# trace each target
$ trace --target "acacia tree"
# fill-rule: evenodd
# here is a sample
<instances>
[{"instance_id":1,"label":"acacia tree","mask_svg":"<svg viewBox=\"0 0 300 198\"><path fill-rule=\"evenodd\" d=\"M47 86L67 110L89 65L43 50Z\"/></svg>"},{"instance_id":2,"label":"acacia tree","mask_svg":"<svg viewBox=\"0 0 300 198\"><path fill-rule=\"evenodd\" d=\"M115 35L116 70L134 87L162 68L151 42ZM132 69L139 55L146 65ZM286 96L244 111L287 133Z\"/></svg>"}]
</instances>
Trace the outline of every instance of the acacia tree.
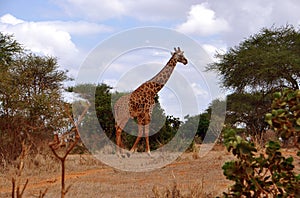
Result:
<instances>
[{"instance_id":1,"label":"acacia tree","mask_svg":"<svg viewBox=\"0 0 300 198\"><path fill-rule=\"evenodd\" d=\"M267 109L270 109L270 103L271 105L270 96L272 94L263 95L259 92L249 93L238 93L236 92L227 96L227 107L226 124L230 127L243 126L246 130L246 132L252 135L260 135L261 131L265 130L268 126L266 122L264 122L264 115Z\"/></svg>"},{"instance_id":2,"label":"acacia tree","mask_svg":"<svg viewBox=\"0 0 300 198\"><path fill-rule=\"evenodd\" d=\"M0 82L0 123L1 121L0 128L1 126L0 133L1 142L0 147L0 157L5 158L11 154L4 151L9 144L11 147L15 147L15 141L12 141L12 134L7 133L7 130L9 130L6 125L10 124L10 120L8 120L7 111L8 113L9 109L5 109L4 106L7 99L12 92L11 90L11 86L7 86L12 79L10 75L10 64L15 60L18 55L22 54L23 50L22 46L17 42L13 39L12 35L6 35L0 32L0 77L1 75Z\"/></svg>"},{"instance_id":3,"label":"acacia tree","mask_svg":"<svg viewBox=\"0 0 300 198\"><path fill-rule=\"evenodd\" d=\"M2 72L8 69L7 65L14 59L16 55L24 51L22 47L18 42L14 40L12 35L6 35L0 32L0 60L1 72Z\"/></svg>"},{"instance_id":4,"label":"acacia tree","mask_svg":"<svg viewBox=\"0 0 300 198\"><path fill-rule=\"evenodd\" d=\"M219 61L209 65L206 69L218 72L223 87L231 90L232 94L229 98L227 111L229 115L236 115L231 121L232 126L239 120L242 120L248 131L253 131L253 126L257 126L254 131L261 132L266 126L263 118L265 114L269 109L267 108L271 103L270 94L283 89L284 88L299 89L300 73L300 32L290 25L277 28L273 27L268 29L264 28L258 33L241 42L238 46L230 48L224 55L219 54L215 55L221 59ZM252 118L260 119L254 121Z\"/></svg>"},{"instance_id":5,"label":"acacia tree","mask_svg":"<svg viewBox=\"0 0 300 198\"><path fill-rule=\"evenodd\" d=\"M12 66L10 74L12 78L10 85L13 91L9 98L10 106L14 106L15 110L14 116L19 115L25 118L24 127L28 128L27 132L31 132L31 136L35 136L41 139L52 137L52 132L60 129L63 120L66 116L62 107L63 101L61 96L62 82L68 79L65 71L59 71L57 61L54 57L44 57L31 54L27 54L16 60Z\"/></svg>"},{"instance_id":6,"label":"acacia tree","mask_svg":"<svg viewBox=\"0 0 300 198\"><path fill-rule=\"evenodd\" d=\"M7 36L0 33L0 42L1 40L0 51L1 57L0 64L1 68L0 93L0 152L1 156L7 159L15 159L21 151L21 142L24 140L33 144L32 148L37 148L42 141L46 143L47 138L51 138L55 130L59 130L65 123L64 119L66 116L63 109L63 103L61 95L62 83L68 79L65 71L59 71L56 59L51 57L37 56L37 55L25 53L20 44L13 40L12 36Z\"/></svg>"}]
</instances>

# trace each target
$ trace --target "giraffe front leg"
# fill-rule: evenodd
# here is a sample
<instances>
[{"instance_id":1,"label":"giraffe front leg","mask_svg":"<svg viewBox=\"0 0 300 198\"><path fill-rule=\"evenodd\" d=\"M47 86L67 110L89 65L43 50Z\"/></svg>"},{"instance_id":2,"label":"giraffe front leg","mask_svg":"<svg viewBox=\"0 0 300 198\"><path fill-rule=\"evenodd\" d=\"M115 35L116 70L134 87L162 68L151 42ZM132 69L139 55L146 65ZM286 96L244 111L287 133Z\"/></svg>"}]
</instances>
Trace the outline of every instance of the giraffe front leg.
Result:
<instances>
[{"instance_id":1,"label":"giraffe front leg","mask_svg":"<svg viewBox=\"0 0 300 198\"><path fill-rule=\"evenodd\" d=\"M149 156L152 157L150 150L149 139L149 125L148 123L145 127L145 131L146 145L146 150Z\"/></svg>"},{"instance_id":2,"label":"giraffe front leg","mask_svg":"<svg viewBox=\"0 0 300 198\"><path fill-rule=\"evenodd\" d=\"M143 134L143 130L144 126L139 124L138 125L138 135L135 142L133 146L130 150L133 154L136 150L136 148Z\"/></svg>"},{"instance_id":3,"label":"giraffe front leg","mask_svg":"<svg viewBox=\"0 0 300 198\"><path fill-rule=\"evenodd\" d=\"M121 152L120 148L121 136L120 128L118 127L116 127L116 153L119 157L120 156L120 152Z\"/></svg>"}]
</instances>

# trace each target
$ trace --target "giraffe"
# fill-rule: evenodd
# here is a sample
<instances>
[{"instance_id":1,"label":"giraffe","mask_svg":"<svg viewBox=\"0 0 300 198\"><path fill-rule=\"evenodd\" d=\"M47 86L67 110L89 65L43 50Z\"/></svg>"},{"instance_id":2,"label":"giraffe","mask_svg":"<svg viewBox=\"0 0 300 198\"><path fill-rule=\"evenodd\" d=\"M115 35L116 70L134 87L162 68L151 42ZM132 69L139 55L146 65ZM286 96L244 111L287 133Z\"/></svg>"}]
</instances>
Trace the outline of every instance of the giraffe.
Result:
<instances>
[{"instance_id":1,"label":"giraffe","mask_svg":"<svg viewBox=\"0 0 300 198\"><path fill-rule=\"evenodd\" d=\"M183 56L184 51L181 51L179 47L178 48L174 48L175 52L171 52L171 57L163 69L152 78L141 85L136 89L132 93L125 95L118 99L114 106L114 112L116 123L116 140L117 148L122 148L124 147L121 140L121 133L129 119L135 118L137 120L138 128L138 135L134 144L130 150L131 153L135 152L138 144L141 138L144 134L146 141L146 150L149 156L151 156L149 142L149 125L151 121L151 116L155 102L155 98L156 94L160 91L167 82L171 75L178 61L179 62L185 65L188 63L187 59ZM127 153L127 157L131 155ZM121 157L124 157L123 153Z\"/></svg>"}]
</instances>

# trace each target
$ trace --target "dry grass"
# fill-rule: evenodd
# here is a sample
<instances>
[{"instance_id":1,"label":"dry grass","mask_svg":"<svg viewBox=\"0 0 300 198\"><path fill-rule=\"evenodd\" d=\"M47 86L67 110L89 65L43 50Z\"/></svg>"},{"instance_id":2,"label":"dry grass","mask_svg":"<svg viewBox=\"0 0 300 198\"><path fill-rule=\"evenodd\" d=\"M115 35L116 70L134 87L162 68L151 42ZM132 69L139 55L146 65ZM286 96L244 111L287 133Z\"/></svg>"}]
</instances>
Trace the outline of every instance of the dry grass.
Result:
<instances>
[{"instance_id":1,"label":"dry grass","mask_svg":"<svg viewBox=\"0 0 300 198\"><path fill-rule=\"evenodd\" d=\"M191 197L213 197L221 195L232 184L223 175L222 166L225 161L234 159L232 155L226 152L222 146L216 146L206 156L194 158L196 151L184 154L174 162L160 169L148 172L126 172L117 170L103 164L90 155L69 155L66 160L66 185L71 187L66 197L128 197L144 197L155 198L160 197L164 198L176 197L180 198ZM45 197L60 197L60 164L49 152L49 155L40 155L29 157L25 163L23 172L20 179L21 188L25 183L28 178L28 184L23 197L36 197L46 189L48 189ZM11 178L16 172L16 167L11 166L0 173L0 197L11 197ZM297 172L300 172L300 159L295 157L295 164ZM297 150L288 150L284 149L283 153L294 156Z\"/></svg>"},{"instance_id":2,"label":"dry grass","mask_svg":"<svg viewBox=\"0 0 300 198\"><path fill-rule=\"evenodd\" d=\"M46 155L38 154L34 156L28 157L24 160L24 167L22 171L22 175L18 176L18 183L20 187L27 185L24 191L24 197L59 197L59 194L56 193L60 191L60 184L59 186L60 176L61 170L60 161L55 158L50 153ZM68 184L68 179L72 179L78 177L75 175L67 174L76 170L78 175L80 175L80 170L84 173L92 169L99 168L103 167L103 164L90 155L69 155L66 161L67 182ZM11 178L19 173L19 160L16 160L12 165L4 169L1 169L0 176L0 197L11 197L12 182ZM28 183L26 184L27 179L28 179Z\"/></svg>"},{"instance_id":3,"label":"dry grass","mask_svg":"<svg viewBox=\"0 0 300 198\"><path fill-rule=\"evenodd\" d=\"M207 194L203 185L203 182L200 182L190 186L188 190L179 188L177 182L174 181L173 185L169 188L170 187L164 187L154 186L152 190L154 197L152 198L204 198L204 197L208 198L212 197L212 194Z\"/></svg>"},{"instance_id":4,"label":"dry grass","mask_svg":"<svg viewBox=\"0 0 300 198\"><path fill-rule=\"evenodd\" d=\"M176 192L178 196L185 197L213 196L220 195L223 191L227 189L228 182L223 176L221 167L225 161L232 157L226 154L222 149L214 149L211 153L204 157L194 157L196 151L184 154L171 164L167 165L166 167L149 172L127 172L116 170L103 164L90 155L69 155L66 160L66 186L72 185L66 197L162 197L161 193L169 193L169 197ZM23 197L37 197L41 191L48 189L45 197L60 197L60 163L50 155L38 155L30 158L25 163L22 180L29 179L27 187ZM0 197L11 197L11 175L14 174L15 168L11 167L8 170L0 174Z\"/></svg>"}]
</instances>

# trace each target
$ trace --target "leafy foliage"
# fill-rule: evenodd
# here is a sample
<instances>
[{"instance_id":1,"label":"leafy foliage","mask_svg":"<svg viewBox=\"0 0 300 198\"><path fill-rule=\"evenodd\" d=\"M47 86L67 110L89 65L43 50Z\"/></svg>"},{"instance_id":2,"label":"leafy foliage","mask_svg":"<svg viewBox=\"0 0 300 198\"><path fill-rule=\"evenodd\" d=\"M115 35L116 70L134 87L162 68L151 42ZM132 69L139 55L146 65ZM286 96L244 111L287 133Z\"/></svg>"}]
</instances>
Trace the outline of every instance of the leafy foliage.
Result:
<instances>
[{"instance_id":1,"label":"leafy foliage","mask_svg":"<svg viewBox=\"0 0 300 198\"><path fill-rule=\"evenodd\" d=\"M187 115L183 118L186 120L182 123L181 127L185 134L190 134L196 131L196 135L195 139L196 143L209 143L216 142L214 141L218 138L223 127L224 118L226 103L225 101L217 99L215 99L210 103L208 108L202 113L198 115L192 116Z\"/></svg>"},{"instance_id":2,"label":"leafy foliage","mask_svg":"<svg viewBox=\"0 0 300 198\"><path fill-rule=\"evenodd\" d=\"M181 126L183 131L188 134L189 133L196 131L196 136L195 140L198 141L195 143L202 143L203 140L206 135L209 126L210 120L210 113L206 112L199 114L200 115L190 116L188 115L184 117L186 119L182 126Z\"/></svg>"},{"instance_id":3,"label":"leafy foliage","mask_svg":"<svg viewBox=\"0 0 300 198\"><path fill-rule=\"evenodd\" d=\"M224 193L224 197L268 197L271 195L274 197L295 197L300 196L300 174L296 175L293 171L294 166L292 157L285 158L281 153L279 143L271 141L267 143L265 154L258 153L255 147L254 143L248 142L236 135L236 132L232 129L228 129L224 135L225 143L227 150L233 153L237 157L237 161L226 162L222 168L227 179L231 180L235 182L228 193Z\"/></svg>"},{"instance_id":4,"label":"leafy foliage","mask_svg":"<svg viewBox=\"0 0 300 198\"><path fill-rule=\"evenodd\" d=\"M1 69L0 71L3 72L3 71L8 68L6 67L16 56L17 55L23 52L23 49L21 45L15 40L14 40L12 35L4 35L4 34L0 32L0 63Z\"/></svg>"},{"instance_id":5,"label":"leafy foliage","mask_svg":"<svg viewBox=\"0 0 300 198\"><path fill-rule=\"evenodd\" d=\"M289 87L293 89L300 89L298 84L300 77L300 32L294 29L294 26L289 25L277 28L273 27L268 29L266 28L262 29L259 33L252 36L235 47L230 49L225 55L218 54L217 57L221 57L221 61L214 63L208 67L208 69L215 70L221 74L224 87L231 88L237 92L259 90L263 91L266 93L272 89L278 89L285 87Z\"/></svg>"},{"instance_id":6,"label":"leafy foliage","mask_svg":"<svg viewBox=\"0 0 300 198\"><path fill-rule=\"evenodd\" d=\"M274 130L280 136L284 139L288 139L289 138L294 137L295 140L294 145L300 149L297 138L300 137L300 90L294 91L290 89L285 89L281 92L274 93L274 99L272 103L272 112L266 114L266 121Z\"/></svg>"},{"instance_id":7,"label":"leafy foliage","mask_svg":"<svg viewBox=\"0 0 300 198\"><path fill-rule=\"evenodd\" d=\"M265 113L270 110L271 102L270 96L262 96L262 94L258 92L255 93L233 93L227 96L227 110L226 123L233 127L240 126L244 126L245 132L253 136L258 135L267 128L267 124L264 120Z\"/></svg>"},{"instance_id":8,"label":"leafy foliage","mask_svg":"<svg viewBox=\"0 0 300 198\"><path fill-rule=\"evenodd\" d=\"M232 129L228 129L224 134L224 142L228 151L232 152L237 157L237 161L226 162L222 168L227 179L234 181L235 183L230 189L230 193L224 193L224 197L239 197L243 196L250 197L267 197L271 195L274 197L296 197L300 196L300 174L296 175L293 171L294 167L293 162L293 157L285 158L280 151L280 145L278 142L270 141L265 145L265 153L258 153L254 143L246 141L239 136L236 135L236 131ZM290 89L285 89L282 93L277 91L274 95L274 99L272 103L272 113L266 113L266 120L270 125L277 132L283 137L288 138L299 135L299 104L300 94L299 90L294 91ZM300 157L300 151L296 154Z\"/></svg>"},{"instance_id":9,"label":"leafy foliage","mask_svg":"<svg viewBox=\"0 0 300 198\"><path fill-rule=\"evenodd\" d=\"M150 141L150 144L151 148L156 149L169 142L174 137L177 132L178 129L181 124L181 121L177 118L173 116L166 116L163 113L164 118L162 121L163 121L162 126L155 134L149 137ZM158 110L162 110L162 113L164 112L162 108L160 106Z\"/></svg>"},{"instance_id":10,"label":"leafy foliage","mask_svg":"<svg viewBox=\"0 0 300 198\"><path fill-rule=\"evenodd\" d=\"M112 97L110 92L111 88L111 87L105 84L101 84L97 86L96 85L95 96L95 104L97 117L101 126L106 133L108 137L112 138L114 134L113 132L114 130L115 125L114 124L114 119L112 111L112 107L111 103Z\"/></svg>"},{"instance_id":11,"label":"leafy foliage","mask_svg":"<svg viewBox=\"0 0 300 198\"><path fill-rule=\"evenodd\" d=\"M6 159L11 160L16 158L21 151L21 142L24 140L33 143L32 149L38 148L43 141L52 137L54 131L58 130L66 124L64 119L66 116L63 107L63 103L61 95L62 83L68 79L65 71L59 71L56 59L51 57L38 56L30 53L24 53L22 47L10 36L5 36L0 33L0 40L1 44L0 49L1 56L0 65L1 69L0 90L0 153Z\"/></svg>"},{"instance_id":12,"label":"leafy foliage","mask_svg":"<svg viewBox=\"0 0 300 198\"><path fill-rule=\"evenodd\" d=\"M260 32L251 36L242 42L237 46L231 48L224 54L216 54L220 61L210 64L206 69L218 72L223 87L232 91L228 98L227 117L227 124L234 126L242 123L247 131L255 135L260 135L267 127L264 120L264 115L269 112L272 99L272 94L285 88L290 88L294 90L299 89L300 73L300 32L291 25L287 25L278 28L274 27L262 29Z\"/></svg>"}]
</instances>

